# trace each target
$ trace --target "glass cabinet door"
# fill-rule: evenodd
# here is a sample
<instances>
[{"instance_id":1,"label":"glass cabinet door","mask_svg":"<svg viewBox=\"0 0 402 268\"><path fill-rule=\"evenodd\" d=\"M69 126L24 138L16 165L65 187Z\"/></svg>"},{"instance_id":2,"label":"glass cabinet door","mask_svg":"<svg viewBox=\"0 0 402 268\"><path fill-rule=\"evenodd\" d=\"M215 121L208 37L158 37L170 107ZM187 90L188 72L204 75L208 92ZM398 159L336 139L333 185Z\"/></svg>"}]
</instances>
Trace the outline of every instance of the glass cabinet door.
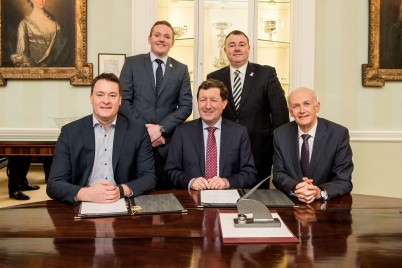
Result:
<instances>
[{"instance_id":1,"label":"glass cabinet door","mask_svg":"<svg viewBox=\"0 0 402 268\"><path fill-rule=\"evenodd\" d=\"M202 75L205 80L207 74L211 72L229 65L229 64L224 51L225 38L227 34L234 30L240 30L248 35L248 1L242 0L220 1L207 0L203 2L203 15L201 19L203 28L203 39L202 43L203 51L203 56L201 59L203 63L203 70Z\"/></svg>"},{"instance_id":2,"label":"glass cabinet door","mask_svg":"<svg viewBox=\"0 0 402 268\"><path fill-rule=\"evenodd\" d=\"M276 68L278 78L287 95L289 84L290 56L290 0L286 1L281 1L265 0L263 1L258 1L257 41L256 62L263 65L270 65Z\"/></svg>"},{"instance_id":3,"label":"glass cabinet door","mask_svg":"<svg viewBox=\"0 0 402 268\"><path fill-rule=\"evenodd\" d=\"M174 30L175 40L174 47L169 51L169 56L187 65L189 70L191 82L193 81L194 59L194 42L195 30L196 28L194 24L194 1L161 0L158 0L158 20L165 20L171 23Z\"/></svg>"}]
</instances>

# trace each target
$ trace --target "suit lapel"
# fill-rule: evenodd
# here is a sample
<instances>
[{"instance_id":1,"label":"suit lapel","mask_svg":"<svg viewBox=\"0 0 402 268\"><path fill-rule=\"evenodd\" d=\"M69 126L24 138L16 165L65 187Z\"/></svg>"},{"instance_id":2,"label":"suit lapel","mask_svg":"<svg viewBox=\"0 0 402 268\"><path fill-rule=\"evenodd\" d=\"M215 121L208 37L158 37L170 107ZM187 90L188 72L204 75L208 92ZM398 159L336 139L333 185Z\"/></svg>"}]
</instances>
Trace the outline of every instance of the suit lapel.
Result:
<instances>
[{"instance_id":1,"label":"suit lapel","mask_svg":"<svg viewBox=\"0 0 402 268\"><path fill-rule=\"evenodd\" d=\"M253 86L252 88L255 78L255 68L253 64L251 63L249 63L247 67L245 76L244 83L242 91L240 103L239 112L241 112L242 108L245 104L249 95L252 90Z\"/></svg>"},{"instance_id":2,"label":"suit lapel","mask_svg":"<svg viewBox=\"0 0 402 268\"><path fill-rule=\"evenodd\" d=\"M230 85L228 89L229 92L228 101L230 109L232 109L233 112L236 113L235 104L234 104L232 88L233 87L232 82L230 78L231 74L230 73L230 66L226 66L222 71L222 82L226 85ZM225 108L228 109L228 107Z\"/></svg>"},{"instance_id":3,"label":"suit lapel","mask_svg":"<svg viewBox=\"0 0 402 268\"><path fill-rule=\"evenodd\" d=\"M326 141L328 138L327 128L319 118L318 119L317 128L316 132L316 136L314 140L313 150L310 162L309 171L309 177L313 178L314 176L313 175L319 163L323 156Z\"/></svg>"},{"instance_id":4,"label":"suit lapel","mask_svg":"<svg viewBox=\"0 0 402 268\"><path fill-rule=\"evenodd\" d=\"M298 127L297 125L294 121L291 126L291 128L289 132L289 136L285 137L288 139L289 145L290 154L290 158L292 162L292 166L295 167L295 171L299 179L303 177L303 175L300 163L300 153L299 146Z\"/></svg>"},{"instance_id":5,"label":"suit lapel","mask_svg":"<svg viewBox=\"0 0 402 268\"><path fill-rule=\"evenodd\" d=\"M204 137L203 133L202 122L199 118L195 124L193 124L194 129L191 138L195 148L195 153L198 157L200 159L199 163L199 167L204 178L205 176L205 154Z\"/></svg>"},{"instance_id":6,"label":"suit lapel","mask_svg":"<svg viewBox=\"0 0 402 268\"><path fill-rule=\"evenodd\" d=\"M148 81L150 81L155 97L156 96L156 92L155 79L154 75L153 68L150 56L150 53L147 53L144 58L144 67L148 76Z\"/></svg>"},{"instance_id":7,"label":"suit lapel","mask_svg":"<svg viewBox=\"0 0 402 268\"><path fill-rule=\"evenodd\" d=\"M163 78L162 84L160 90L158 92L158 97L159 97L165 88L169 80L173 70L173 66L174 67L170 57L168 57L167 60L165 68L165 72Z\"/></svg>"},{"instance_id":8,"label":"suit lapel","mask_svg":"<svg viewBox=\"0 0 402 268\"><path fill-rule=\"evenodd\" d=\"M83 175L83 179L85 180L84 185L87 185L90 174L91 174L94 162L95 154L95 135L93 125L93 119L92 115L90 115L84 120L81 132L82 137L84 144L84 149L86 157L86 168Z\"/></svg>"},{"instance_id":9,"label":"suit lapel","mask_svg":"<svg viewBox=\"0 0 402 268\"><path fill-rule=\"evenodd\" d=\"M126 134L127 128L127 122L125 118L121 116L117 116L115 132L114 134L113 149L112 159L113 171L115 171L120 154L124 142L124 138Z\"/></svg>"},{"instance_id":10,"label":"suit lapel","mask_svg":"<svg viewBox=\"0 0 402 268\"><path fill-rule=\"evenodd\" d=\"M219 169L219 176L222 176L226 160L231 143L232 143L233 135L230 135L230 126L225 122L227 122L223 117L222 119L221 129L220 146L220 150Z\"/></svg>"}]
</instances>

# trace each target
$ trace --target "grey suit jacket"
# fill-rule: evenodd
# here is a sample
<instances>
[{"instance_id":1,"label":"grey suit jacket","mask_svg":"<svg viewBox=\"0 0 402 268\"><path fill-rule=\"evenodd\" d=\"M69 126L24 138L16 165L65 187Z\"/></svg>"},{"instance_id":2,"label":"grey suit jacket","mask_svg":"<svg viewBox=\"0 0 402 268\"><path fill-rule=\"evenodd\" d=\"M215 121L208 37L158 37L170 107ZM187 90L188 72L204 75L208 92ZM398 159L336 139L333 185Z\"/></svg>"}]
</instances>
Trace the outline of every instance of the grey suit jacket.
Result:
<instances>
[{"instance_id":1,"label":"grey suit jacket","mask_svg":"<svg viewBox=\"0 0 402 268\"><path fill-rule=\"evenodd\" d=\"M156 93L155 82L150 53L133 56L127 58L121 71L120 80L122 88L122 104L120 108L121 112L132 117L140 120L144 123L160 124L165 127L167 143L163 146L158 147L159 152L163 157L167 156L170 139L176 127L187 119L192 110L192 97L188 67L172 58L168 57L161 89Z\"/></svg>"},{"instance_id":2,"label":"grey suit jacket","mask_svg":"<svg viewBox=\"0 0 402 268\"><path fill-rule=\"evenodd\" d=\"M177 128L173 136L165 168L165 172L166 178L171 180L176 188L183 189L187 189L191 179L199 177L205 177L205 150L202 123L201 119L197 119L183 124ZM228 179L231 188L248 188L256 184L256 172L248 135L245 127L230 121L223 118L222 123L219 168L219 176Z\"/></svg>"},{"instance_id":3,"label":"grey suit jacket","mask_svg":"<svg viewBox=\"0 0 402 268\"><path fill-rule=\"evenodd\" d=\"M354 166L352 160L352 151L349 142L349 131L344 127L322 118L318 118L316 134L314 141L308 177L313 180L314 185L321 187L326 190L330 199L350 193L353 187L351 179ZM284 191L285 193L290 194L291 190L297 183L301 182L303 177L300 162L300 156L298 138L298 126L294 121L279 128L274 131L274 144L275 148L273 174L273 183L275 187Z\"/></svg>"},{"instance_id":4,"label":"grey suit jacket","mask_svg":"<svg viewBox=\"0 0 402 268\"><path fill-rule=\"evenodd\" d=\"M289 115L285 96L276 74L275 68L252 63L248 63L244 81L239 110L236 112L232 91L230 76L230 67L228 66L214 72L208 74L207 78L212 78L222 81L228 89L229 93L228 104L225 108L222 115L223 117L246 126L250 137L252 150L256 165L257 171L257 176L259 180L263 179L271 174L273 147L273 130L282 125L289 122Z\"/></svg>"},{"instance_id":5,"label":"grey suit jacket","mask_svg":"<svg viewBox=\"0 0 402 268\"><path fill-rule=\"evenodd\" d=\"M51 198L76 204L75 197L80 189L88 184L88 181L92 171L95 155L95 137L93 125L92 114L62 127L60 135L56 144L52 165L47 185L47 193ZM148 133L145 127L141 122L127 118L119 114L117 118L114 138L112 159L114 178L117 184L127 184L135 196L145 193L154 189L156 182L153 153Z\"/></svg>"}]
</instances>

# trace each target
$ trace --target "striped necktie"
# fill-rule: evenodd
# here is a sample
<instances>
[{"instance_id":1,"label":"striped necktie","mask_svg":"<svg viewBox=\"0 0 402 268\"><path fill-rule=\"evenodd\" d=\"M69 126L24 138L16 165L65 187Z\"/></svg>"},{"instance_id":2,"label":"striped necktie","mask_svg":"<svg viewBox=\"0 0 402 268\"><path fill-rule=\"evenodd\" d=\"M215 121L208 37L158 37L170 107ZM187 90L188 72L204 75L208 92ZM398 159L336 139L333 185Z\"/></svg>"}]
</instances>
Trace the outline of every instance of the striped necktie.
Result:
<instances>
[{"instance_id":1,"label":"striped necktie","mask_svg":"<svg viewBox=\"0 0 402 268\"><path fill-rule=\"evenodd\" d=\"M240 76L240 71L238 70L237 69L234 73L234 78L233 93L233 97L236 109L237 110L239 109L240 101L241 100L242 86Z\"/></svg>"}]
</instances>

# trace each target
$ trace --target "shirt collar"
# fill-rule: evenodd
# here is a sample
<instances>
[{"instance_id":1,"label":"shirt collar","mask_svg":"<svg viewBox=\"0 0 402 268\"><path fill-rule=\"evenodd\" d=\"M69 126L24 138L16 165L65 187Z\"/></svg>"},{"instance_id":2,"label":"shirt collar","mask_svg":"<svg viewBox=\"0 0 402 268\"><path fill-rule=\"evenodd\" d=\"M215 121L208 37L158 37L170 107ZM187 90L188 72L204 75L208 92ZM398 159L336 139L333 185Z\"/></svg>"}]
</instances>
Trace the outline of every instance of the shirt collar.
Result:
<instances>
[{"instance_id":1,"label":"shirt collar","mask_svg":"<svg viewBox=\"0 0 402 268\"><path fill-rule=\"evenodd\" d=\"M150 58L152 63L153 61L154 63L155 59L158 59L162 60L165 65L166 65L167 60L168 56L166 56L162 58L157 57L156 55L151 52L150 53Z\"/></svg>"},{"instance_id":2,"label":"shirt collar","mask_svg":"<svg viewBox=\"0 0 402 268\"><path fill-rule=\"evenodd\" d=\"M220 118L216 124L214 126L215 128L220 129L221 129L222 119L222 117L220 117ZM208 125L202 120L201 119L202 123L203 129L205 129L209 127L209 125Z\"/></svg>"},{"instance_id":3,"label":"shirt collar","mask_svg":"<svg viewBox=\"0 0 402 268\"><path fill-rule=\"evenodd\" d=\"M101 125L101 124L97 119L95 115L93 113L92 119L93 117L93 127L95 127L97 125ZM113 126L117 125L116 124L117 118L117 114L116 116L110 125Z\"/></svg>"},{"instance_id":4,"label":"shirt collar","mask_svg":"<svg viewBox=\"0 0 402 268\"><path fill-rule=\"evenodd\" d=\"M302 134L308 134L312 137L314 138L316 133L318 121L318 117L314 125L311 130L307 133L304 133L298 125L298 137L301 137Z\"/></svg>"},{"instance_id":5,"label":"shirt collar","mask_svg":"<svg viewBox=\"0 0 402 268\"><path fill-rule=\"evenodd\" d=\"M241 73L241 74L245 75L246 73L247 68L248 64L248 61L246 64L237 69L231 66L230 67L230 72L232 76L233 74L235 71L235 70L239 70Z\"/></svg>"}]
</instances>

